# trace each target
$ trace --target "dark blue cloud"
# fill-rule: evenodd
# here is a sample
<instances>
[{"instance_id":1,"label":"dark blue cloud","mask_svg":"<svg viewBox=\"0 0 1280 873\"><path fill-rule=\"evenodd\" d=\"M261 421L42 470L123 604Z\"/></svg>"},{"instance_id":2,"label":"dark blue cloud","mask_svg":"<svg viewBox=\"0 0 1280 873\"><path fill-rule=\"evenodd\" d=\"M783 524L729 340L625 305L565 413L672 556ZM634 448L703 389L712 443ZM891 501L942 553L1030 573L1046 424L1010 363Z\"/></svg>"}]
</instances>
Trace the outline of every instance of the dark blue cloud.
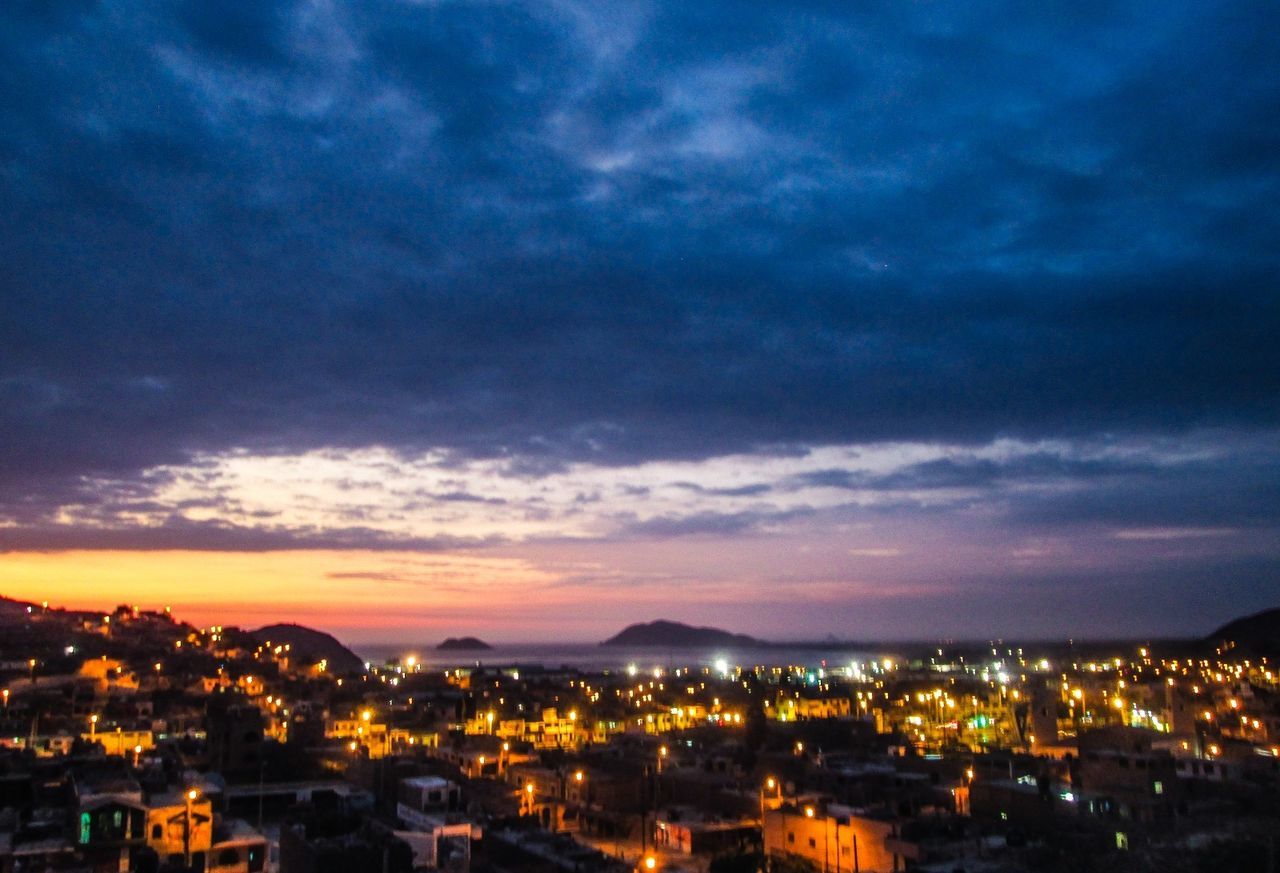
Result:
<instances>
[{"instance_id":1,"label":"dark blue cloud","mask_svg":"<svg viewBox=\"0 0 1280 873\"><path fill-rule=\"evenodd\" d=\"M88 473L122 477L202 451L380 445L505 458L529 473L577 460L613 463L833 442L1182 433L1194 427L1263 432L1278 425L1280 195L1280 86L1268 38L1280 20L1275 4L1138 3L966 6L674 3L647 5L435 4L6 3L0 23L0 500L54 504ZM965 480L1008 472L932 469L914 475Z\"/></svg>"}]
</instances>

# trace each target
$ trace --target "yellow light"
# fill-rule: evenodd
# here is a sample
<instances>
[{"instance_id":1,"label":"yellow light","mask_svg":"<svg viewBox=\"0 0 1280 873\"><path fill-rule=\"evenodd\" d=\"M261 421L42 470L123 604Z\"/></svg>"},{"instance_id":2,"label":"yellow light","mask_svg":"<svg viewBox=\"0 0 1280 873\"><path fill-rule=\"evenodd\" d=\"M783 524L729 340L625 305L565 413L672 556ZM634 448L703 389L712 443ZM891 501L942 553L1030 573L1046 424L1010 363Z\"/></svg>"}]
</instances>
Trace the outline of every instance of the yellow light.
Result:
<instances>
[{"instance_id":1,"label":"yellow light","mask_svg":"<svg viewBox=\"0 0 1280 873\"><path fill-rule=\"evenodd\" d=\"M1117 697L1112 699L1112 706L1116 709L1121 711L1124 707L1124 702L1122 698Z\"/></svg>"},{"instance_id":2,"label":"yellow light","mask_svg":"<svg viewBox=\"0 0 1280 873\"><path fill-rule=\"evenodd\" d=\"M525 790L527 794L532 795L535 789L533 783L529 783L525 785Z\"/></svg>"},{"instance_id":3,"label":"yellow light","mask_svg":"<svg viewBox=\"0 0 1280 873\"><path fill-rule=\"evenodd\" d=\"M647 870L654 870L656 867L656 859L653 855L645 856L644 865Z\"/></svg>"},{"instance_id":4,"label":"yellow light","mask_svg":"<svg viewBox=\"0 0 1280 873\"><path fill-rule=\"evenodd\" d=\"M574 777L577 782L582 782L584 778L584 774L582 770L575 771Z\"/></svg>"},{"instance_id":5,"label":"yellow light","mask_svg":"<svg viewBox=\"0 0 1280 873\"><path fill-rule=\"evenodd\" d=\"M135 753L136 754L140 754L142 750L142 746L140 745L135 745L134 749Z\"/></svg>"},{"instance_id":6,"label":"yellow light","mask_svg":"<svg viewBox=\"0 0 1280 873\"><path fill-rule=\"evenodd\" d=\"M199 793L195 788L188 790L186 797L190 801L194 801L199 797Z\"/></svg>"},{"instance_id":7,"label":"yellow light","mask_svg":"<svg viewBox=\"0 0 1280 873\"><path fill-rule=\"evenodd\" d=\"M664 745L659 748L659 755L665 758L668 754L668 748Z\"/></svg>"},{"instance_id":8,"label":"yellow light","mask_svg":"<svg viewBox=\"0 0 1280 873\"><path fill-rule=\"evenodd\" d=\"M811 806L807 806L805 809L805 813L806 817L811 818L815 817L815 809Z\"/></svg>"},{"instance_id":9,"label":"yellow light","mask_svg":"<svg viewBox=\"0 0 1280 873\"><path fill-rule=\"evenodd\" d=\"M772 776L767 778L766 783L766 787L771 791L775 789L777 784L776 779Z\"/></svg>"},{"instance_id":10,"label":"yellow light","mask_svg":"<svg viewBox=\"0 0 1280 873\"><path fill-rule=\"evenodd\" d=\"M510 746L509 742L503 742L502 747L502 751L506 752L510 750Z\"/></svg>"}]
</instances>

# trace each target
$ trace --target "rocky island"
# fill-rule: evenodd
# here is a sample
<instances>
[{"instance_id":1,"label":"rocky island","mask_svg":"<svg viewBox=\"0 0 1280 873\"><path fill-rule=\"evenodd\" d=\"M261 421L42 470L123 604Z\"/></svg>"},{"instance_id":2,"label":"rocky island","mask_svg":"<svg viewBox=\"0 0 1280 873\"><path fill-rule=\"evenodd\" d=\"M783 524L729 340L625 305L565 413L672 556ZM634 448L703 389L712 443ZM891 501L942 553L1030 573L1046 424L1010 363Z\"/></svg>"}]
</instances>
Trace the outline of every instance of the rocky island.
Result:
<instances>
[{"instance_id":1,"label":"rocky island","mask_svg":"<svg viewBox=\"0 0 1280 873\"><path fill-rule=\"evenodd\" d=\"M747 635L735 634L718 628L693 626L668 620L657 620L652 622L633 624L600 644L604 646L626 647L706 648L721 647L760 647L768 644Z\"/></svg>"},{"instance_id":2,"label":"rocky island","mask_svg":"<svg viewBox=\"0 0 1280 873\"><path fill-rule=\"evenodd\" d=\"M435 647L437 651L468 651L489 650L493 647L475 637L467 636L458 638L452 637L448 638Z\"/></svg>"}]
</instances>

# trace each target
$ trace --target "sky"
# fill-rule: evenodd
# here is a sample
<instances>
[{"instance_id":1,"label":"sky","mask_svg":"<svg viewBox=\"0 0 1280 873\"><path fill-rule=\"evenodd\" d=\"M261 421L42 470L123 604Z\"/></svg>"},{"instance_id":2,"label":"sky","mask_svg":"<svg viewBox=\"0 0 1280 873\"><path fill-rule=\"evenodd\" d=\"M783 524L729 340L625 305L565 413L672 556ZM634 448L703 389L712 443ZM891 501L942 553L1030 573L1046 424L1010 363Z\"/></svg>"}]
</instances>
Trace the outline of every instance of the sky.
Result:
<instances>
[{"instance_id":1,"label":"sky","mask_svg":"<svg viewBox=\"0 0 1280 873\"><path fill-rule=\"evenodd\" d=\"M587 2L10 0L0 17L0 594L86 608L166 605L198 624L310 623L351 642L430 641L467 632L495 641L598 641L633 621L670 617L775 639L1074 638L1195 634L1280 601L1280 68L1274 48L1280 8L1268 0L1234 2Z\"/></svg>"}]
</instances>

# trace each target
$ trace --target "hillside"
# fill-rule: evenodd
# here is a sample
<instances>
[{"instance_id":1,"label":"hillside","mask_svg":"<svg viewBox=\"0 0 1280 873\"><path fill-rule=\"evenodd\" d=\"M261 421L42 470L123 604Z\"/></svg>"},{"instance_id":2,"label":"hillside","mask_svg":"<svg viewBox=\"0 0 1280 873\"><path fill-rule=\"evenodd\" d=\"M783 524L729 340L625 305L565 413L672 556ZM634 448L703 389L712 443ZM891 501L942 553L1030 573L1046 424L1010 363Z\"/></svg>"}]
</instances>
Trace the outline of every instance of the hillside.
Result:
<instances>
[{"instance_id":1,"label":"hillside","mask_svg":"<svg viewBox=\"0 0 1280 873\"><path fill-rule=\"evenodd\" d=\"M653 622L633 624L600 644L604 646L656 647L677 648L750 647L757 647L765 644L749 636L731 633L718 628L690 626L682 623L664 620L658 620Z\"/></svg>"},{"instance_id":2,"label":"hillside","mask_svg":"<svg viewBox=\"0 0 1280 873\"><path fill-rule=\"evenodd\" d=\"M1252 654L1272 656L1280 655L1280 608L1273 608L1231 621L1214 631L1203 640L1204 646L1215 648L1229 646L1231 651L1242 654Z\"/></svg>"},{"instance_id":3,"label":"hillside","mask_svg":"<svg viewBox=\"0 0 1280 873\"><path fill-rule=\"evenodd\" d=\"M293 655L297 658L313 662L327 659L329 672L340 674L364 672L364 661L329 634L296 624L284 623L264 627L252 632L253 637L260 642L270 641L274 644L289 644Z\"/></svg>"}]
</instances>

